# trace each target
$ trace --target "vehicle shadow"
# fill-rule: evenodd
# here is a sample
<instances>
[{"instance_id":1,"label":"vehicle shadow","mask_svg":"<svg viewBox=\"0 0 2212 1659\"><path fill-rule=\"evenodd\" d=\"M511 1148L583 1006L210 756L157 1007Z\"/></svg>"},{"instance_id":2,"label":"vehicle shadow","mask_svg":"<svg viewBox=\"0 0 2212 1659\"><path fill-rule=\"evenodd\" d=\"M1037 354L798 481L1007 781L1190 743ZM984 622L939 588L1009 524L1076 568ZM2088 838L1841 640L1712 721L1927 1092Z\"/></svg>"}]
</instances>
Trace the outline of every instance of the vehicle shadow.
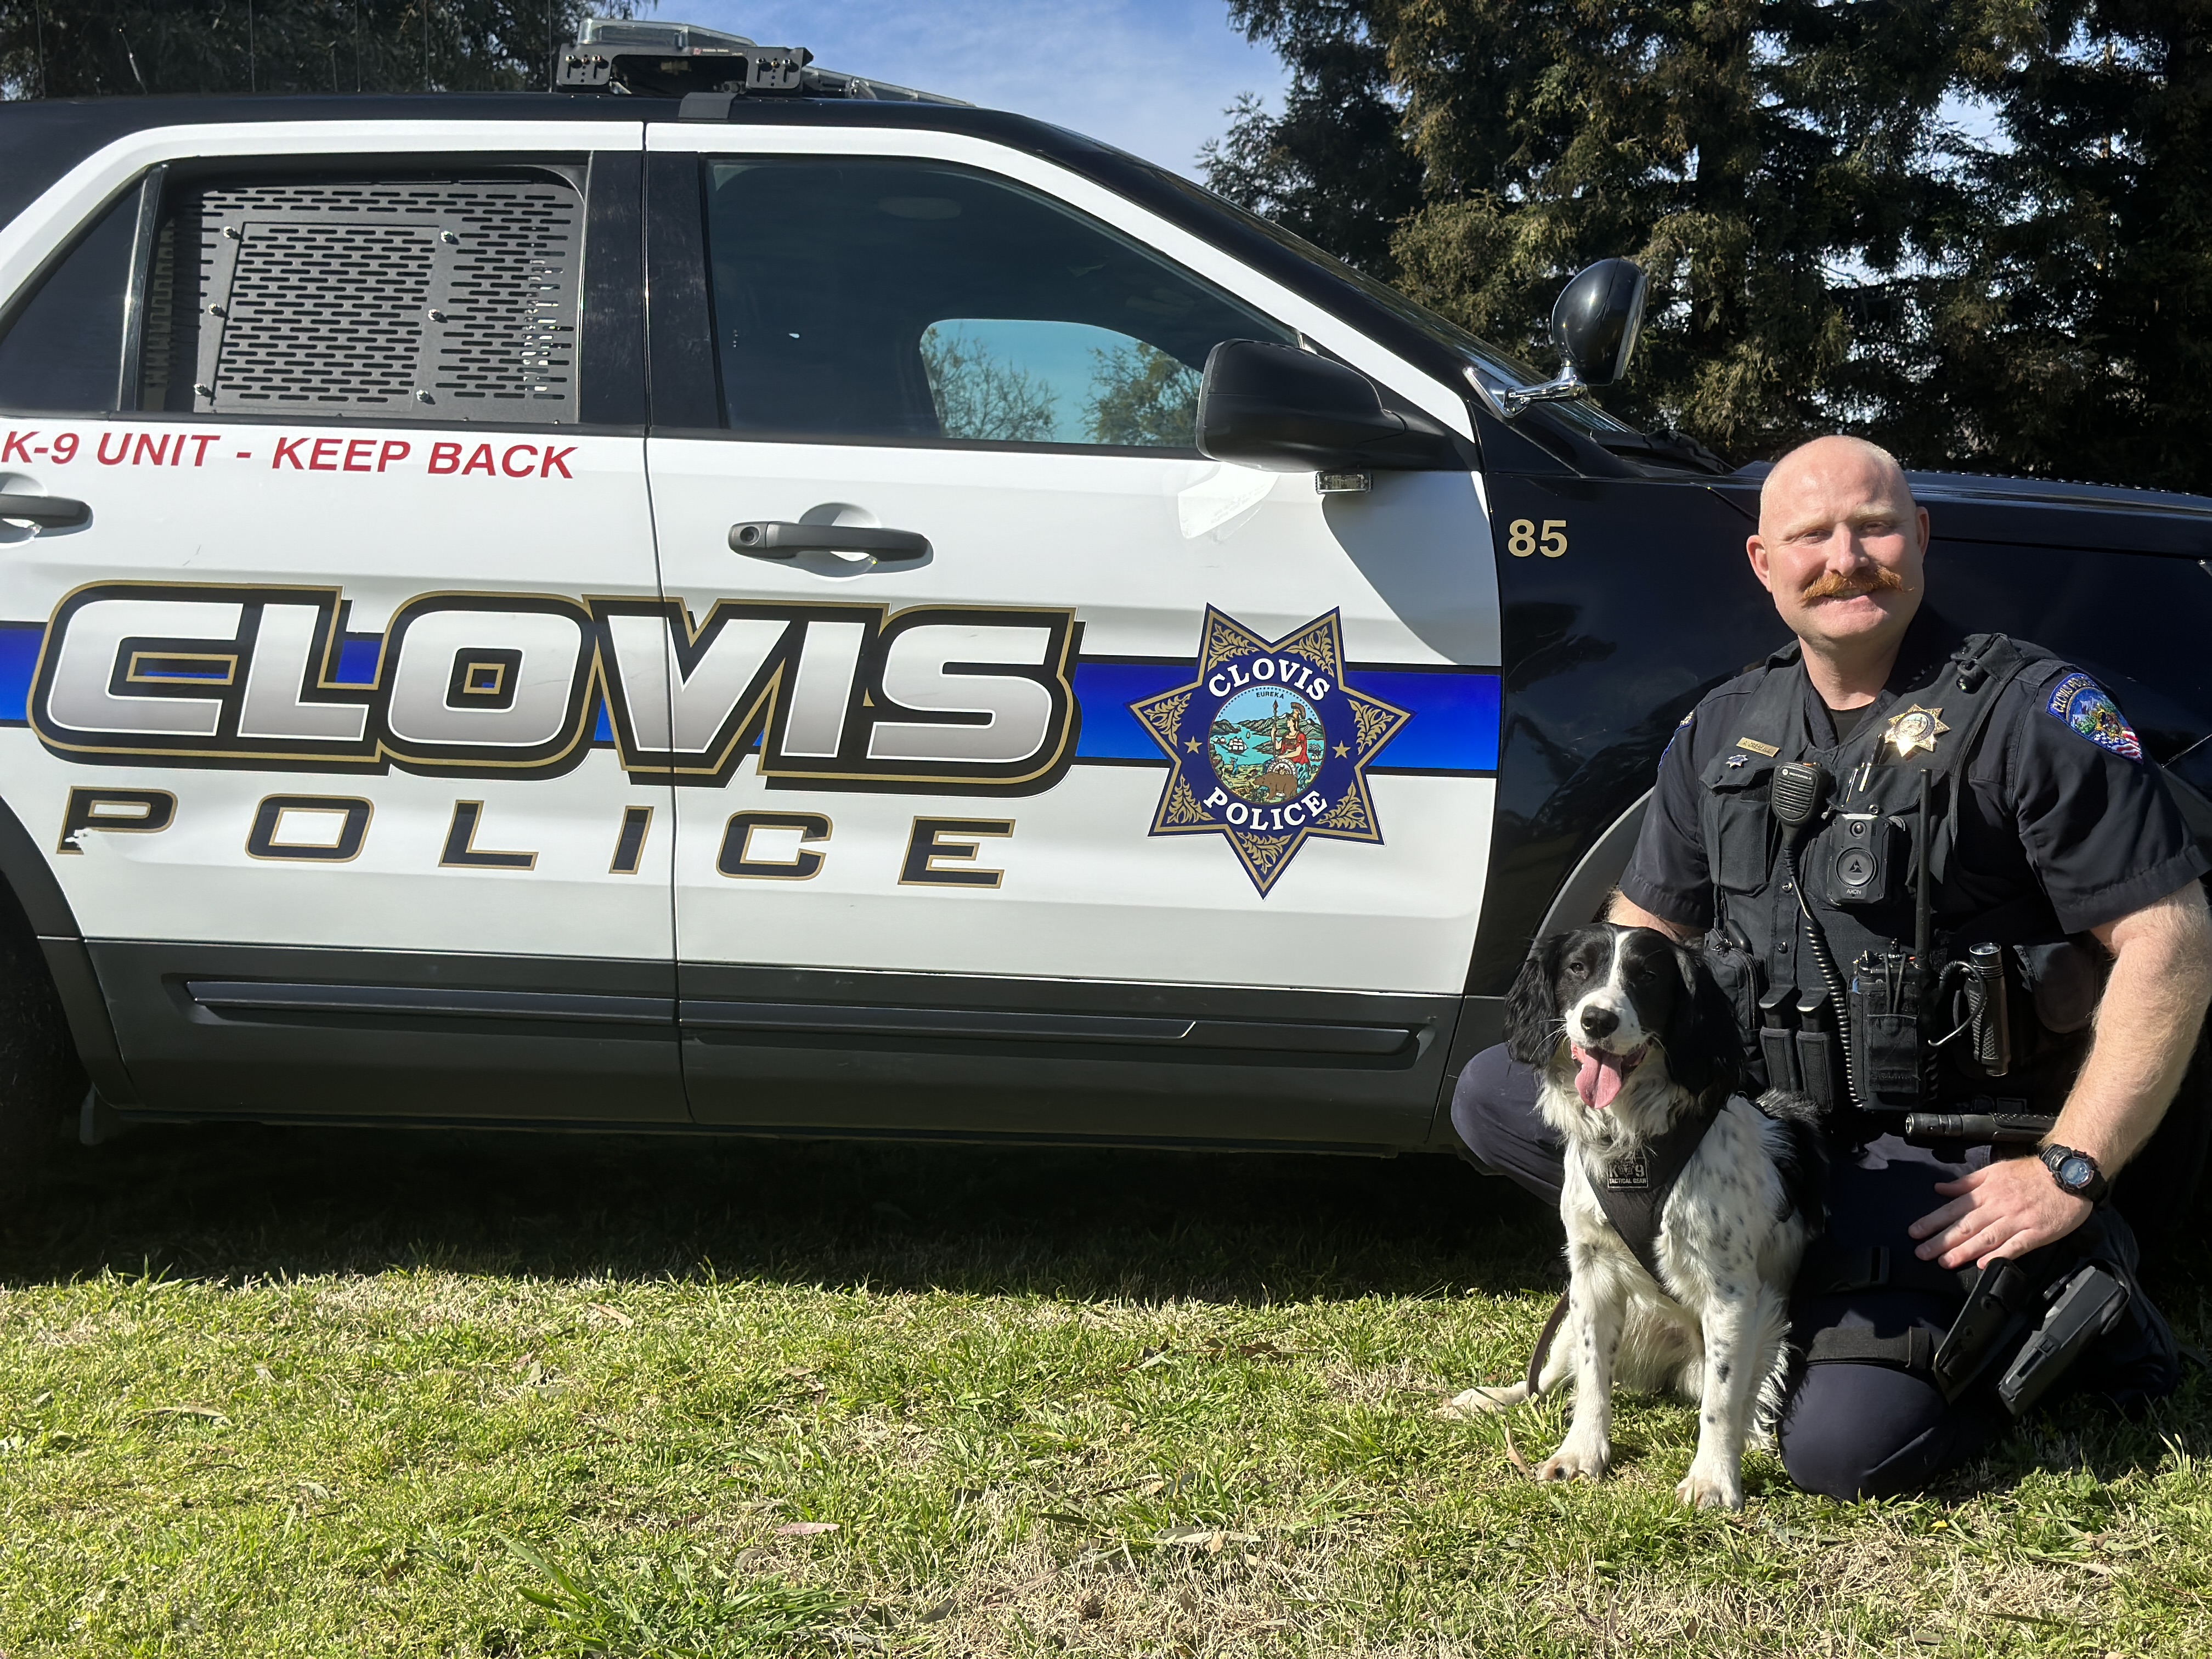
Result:
<instances>
[{"instance_id":1,"label":"vehicle shadow","mask_svg":"<svg viewBox=\"0 0 2212 1659\"><path fill-rule=\"evenodd\" d=\"M413 1268L550 1278L696 1278L1150 1301L1179 1297L1250 1302L1544 1289L1562 1283L1556 1215L1510 1184L1443 1156L1374 1159L1275 1154L748 1140L712 1136L571 1135L227 1125L142 1126L98 1148L57 1145L35 1197L0 1231L0 1283L21 1286L111 1272L223 1280Z\"/></svg>"}]
</instances>

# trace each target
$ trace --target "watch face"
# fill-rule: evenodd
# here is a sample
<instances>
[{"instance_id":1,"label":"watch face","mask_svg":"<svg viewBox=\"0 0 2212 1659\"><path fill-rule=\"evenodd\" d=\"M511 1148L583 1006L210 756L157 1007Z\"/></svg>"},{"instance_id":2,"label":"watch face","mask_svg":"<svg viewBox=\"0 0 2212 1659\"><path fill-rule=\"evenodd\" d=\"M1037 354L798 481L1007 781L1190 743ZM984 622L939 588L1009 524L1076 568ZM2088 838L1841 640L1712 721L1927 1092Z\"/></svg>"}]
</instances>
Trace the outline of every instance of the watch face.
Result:
<instances>
[{"instance_id":1,"label":"watch face","mask_svg":"<svg viewBox=\"0 0 2212 1659\"><path fill-rule=\"evenodd\" d=\"M2062 1184L2070 1190L2078 1191L2090 1183L2094 1177L2095 1169L2089 1160L2078 1154L2061 1158L2054 1171Z\"/></svg>"}]
</instances>

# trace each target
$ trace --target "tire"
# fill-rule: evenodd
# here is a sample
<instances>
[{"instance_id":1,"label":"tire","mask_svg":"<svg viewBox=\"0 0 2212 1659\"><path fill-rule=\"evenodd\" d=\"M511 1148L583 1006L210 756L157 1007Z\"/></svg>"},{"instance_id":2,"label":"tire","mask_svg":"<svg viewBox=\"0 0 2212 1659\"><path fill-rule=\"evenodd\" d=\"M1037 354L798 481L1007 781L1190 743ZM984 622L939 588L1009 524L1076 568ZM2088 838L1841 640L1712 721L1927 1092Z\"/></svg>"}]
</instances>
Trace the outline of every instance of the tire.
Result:
<instances>
[{"instance_id":1,"label":"tire","mask_svg":"<svg viewBox=\"0 0 2212 1659\"><path fill-rule=\"evenodd\" d=\"M35 934L12 893L0 885L0 1222L21 1202L53 1141L60 1115L82 1100L88 1084Z\"/></svg>"}]
</instances>

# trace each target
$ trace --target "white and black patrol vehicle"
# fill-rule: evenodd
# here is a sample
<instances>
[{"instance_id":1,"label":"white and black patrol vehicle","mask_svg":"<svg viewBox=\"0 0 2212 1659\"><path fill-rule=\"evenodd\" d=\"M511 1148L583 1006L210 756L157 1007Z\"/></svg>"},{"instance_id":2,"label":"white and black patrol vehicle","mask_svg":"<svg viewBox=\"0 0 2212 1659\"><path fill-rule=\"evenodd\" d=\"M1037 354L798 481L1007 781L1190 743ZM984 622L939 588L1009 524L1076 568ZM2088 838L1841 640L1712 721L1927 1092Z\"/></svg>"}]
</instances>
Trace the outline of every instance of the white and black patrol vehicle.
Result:
<instances>
[{"instance_id":1,"label":"white and black patrol vehicle","mask_svg":"<svg viewBox=\"0 0 2212 1659\"><path fill-rule=\"evenodd\" d=\"M1592 915L1625 862L1662 745L1699 696L1778 643L1777 618L1742 562L1758 483L1684 440L1632 431L1573 393L1615 376L1633 345L1642 278L1617 261L1578 277L1555 319L1568 370L1545 377L1179 176L1050 125L817 68L805 53L669 26L606 23L562 55L563 94L142 99L0 107L0 916L9 1167L80 1101L89 1128L137 1118L378 1121L1289 1147L1369 1152L1446 1146L1449 1079L1498 1030L1500 1000L1533 935ZM1948 608L2066 654L2109 691L2201 824L2212 781L2212 500L2097 488L1921 475Z\"/></svg>"}]
</instances>

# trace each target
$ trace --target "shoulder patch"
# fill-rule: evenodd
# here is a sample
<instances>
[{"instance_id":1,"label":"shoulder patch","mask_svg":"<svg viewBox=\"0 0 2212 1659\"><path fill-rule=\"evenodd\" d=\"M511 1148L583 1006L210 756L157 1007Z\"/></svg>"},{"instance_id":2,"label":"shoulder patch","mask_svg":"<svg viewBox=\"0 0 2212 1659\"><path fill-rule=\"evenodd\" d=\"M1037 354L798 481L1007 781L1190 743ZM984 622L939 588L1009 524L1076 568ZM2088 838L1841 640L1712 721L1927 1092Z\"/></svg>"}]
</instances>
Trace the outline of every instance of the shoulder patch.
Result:
<instances>
[{"instance_id":1,"label":"shoulder patch","mask_svg":"<svg viewBox=\"0 0 2212 1659\"><path fill-rule=\"evenodd\" d=\"M2137 763L2144 758L2140 739L2111 698L2087 675L2075 672L2065 674L2052 689L2046 704L2046 712L2081 736L2110 751Z\"/></svg>"}]
</instances>

